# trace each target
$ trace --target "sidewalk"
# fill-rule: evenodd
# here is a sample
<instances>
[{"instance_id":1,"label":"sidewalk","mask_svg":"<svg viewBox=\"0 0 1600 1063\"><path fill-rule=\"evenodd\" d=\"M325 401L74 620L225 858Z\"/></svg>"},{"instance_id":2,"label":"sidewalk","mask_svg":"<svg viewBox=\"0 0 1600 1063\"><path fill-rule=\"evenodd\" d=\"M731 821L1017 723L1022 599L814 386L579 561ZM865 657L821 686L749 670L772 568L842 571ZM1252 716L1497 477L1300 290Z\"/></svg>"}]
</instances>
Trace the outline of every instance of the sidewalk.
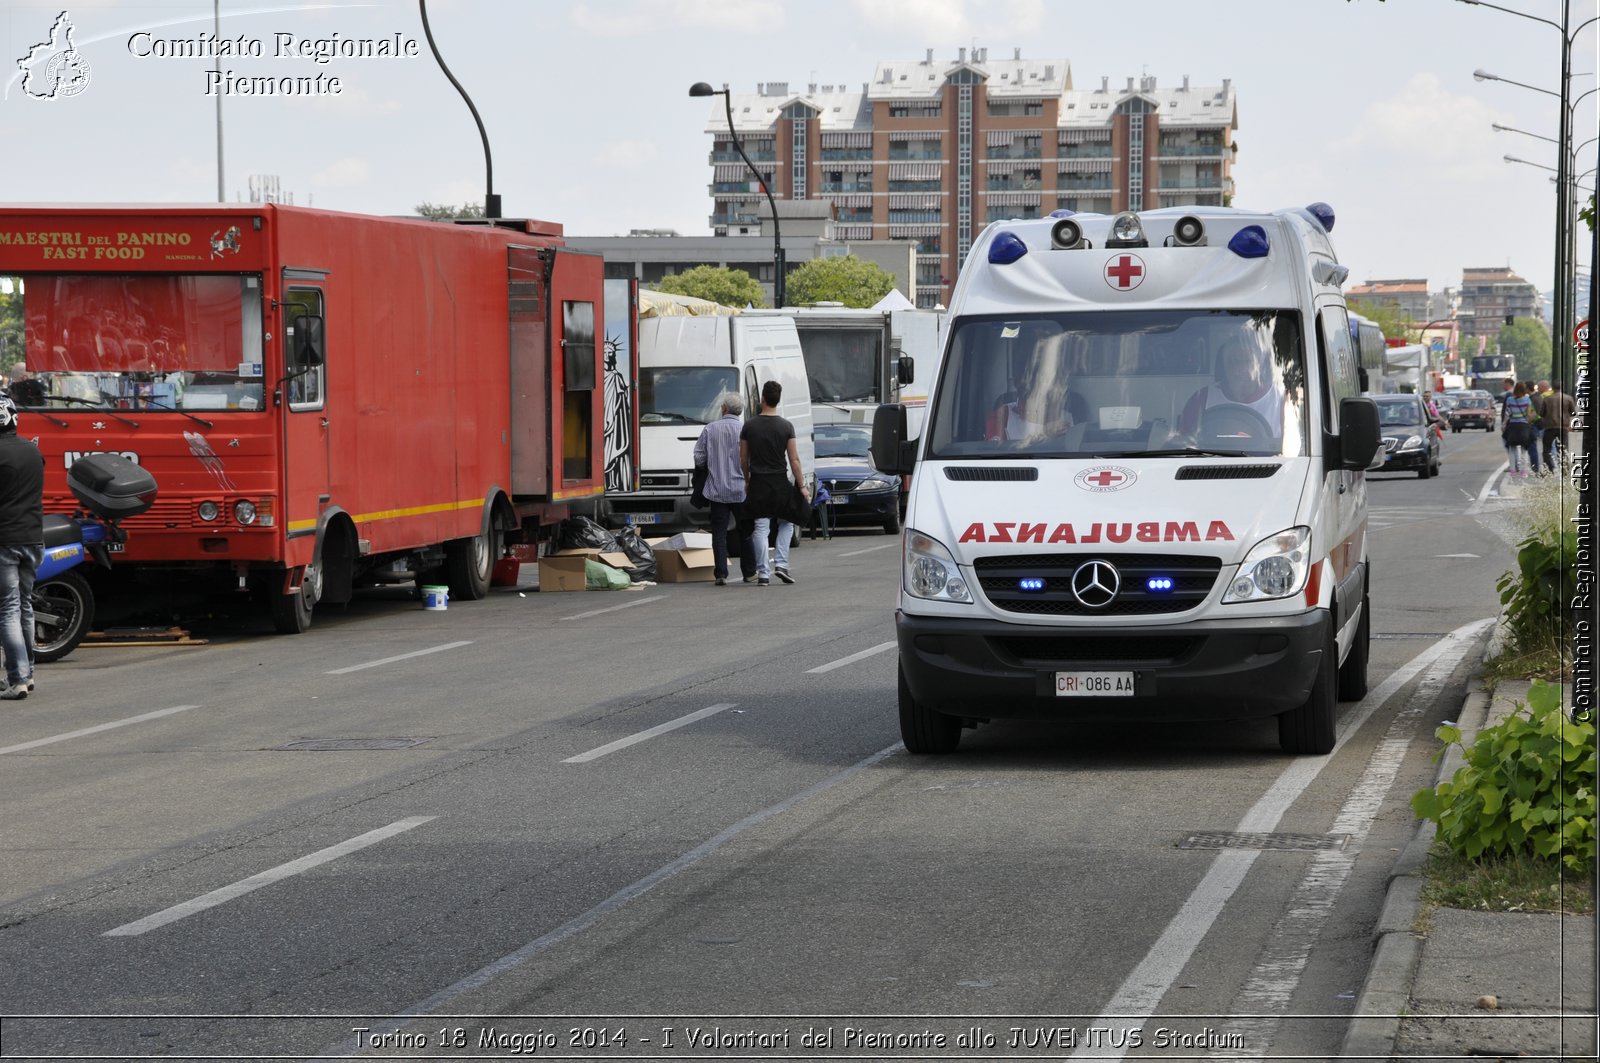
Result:
<instances>
[{"instance_id":1,"label":"sidewalk","mask_svg":"<svg viewBox=\"0 0 1600 1063\"><path fill-rule=\"evenodd\" d=\"M1424 821L1396 864L1377 927L1374 956L1339 1057L1392 1061L1512 1059L1596 1059L1595 916L1435 909L1423 917L1424 862L1435 835L1435 824ZM1458 719L1467 746L1479 730L1507 717L1526 696L1530 682L1501 681L1492 698L1483 690L1469 692ZM1462 764L1461 750L1452 747L1441 763L1438 780L1448 780ZM1500 636L1498 631L1488 650L1492 657ZM1492 995L1496 1007L1483 1006Z\"/></svg>"}]
</instances>

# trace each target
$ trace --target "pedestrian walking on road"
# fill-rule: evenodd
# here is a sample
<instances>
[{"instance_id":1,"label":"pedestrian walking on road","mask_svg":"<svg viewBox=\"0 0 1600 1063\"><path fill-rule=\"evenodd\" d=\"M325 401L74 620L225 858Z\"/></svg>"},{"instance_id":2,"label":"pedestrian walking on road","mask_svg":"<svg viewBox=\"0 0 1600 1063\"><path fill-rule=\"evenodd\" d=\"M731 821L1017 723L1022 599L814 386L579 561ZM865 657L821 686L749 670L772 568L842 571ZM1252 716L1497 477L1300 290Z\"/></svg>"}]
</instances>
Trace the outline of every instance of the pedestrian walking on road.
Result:
<instances>
[{"instance_id":1,"label":"pedestrian walking on road","mask_svg":"<svg viewBox=\"0 0 1600 1063\"><path fill-rule=\"evenodd\" d=\"M1502 438L1507 450L1510 475L1514 477L1523 477L1528 474L1521 466L1521 455L1526 452L1530 469L1536 475L1539 471L1539 458L1534 433L1535 417L1525 384L1520 382L1515 385L1511 396L1505 400Z\"/></svg>"},{"instance_id":2,"label":"pedestrian walking on road","mask_svg":"<svg viewBox=\"0 0 1600 1063\"><path fill-rule=\"evenodd\" d=\"M1556 452L1559 447L1560 461L1565 461L1567 454L1567 434L1575 413L1575 403L1572 397L1562 392L1560 382L1556 381L1544 397L1541 424L1543 431L1543 459L1545 472L1551 472L1557 468Z\"/></svg>"},{"instance_id":3,"label":"pedestrian walking on road","mask_svg":"<svg viewBox=\"0 0 1600 1063\"><path fill-rule=\"evenodd\" d=\"M741 440L743 401L737 394L724 393L720 403L721 417L705 426L695 444L693 458L695 466L705 466L707 471L703 492L708 508L714 560L714 581L716 586L724 586L729 575L728 535L730 523L737 523L737 509L746 499L746 481L741 458ZM742 574L747 583L756 578L756 565L748 536L737 536Z\"/></svg>"},{"instance_id":4,"label":"pedestrian walking on road","mask_svg":"<svg viewBox=\"0 0 1600 1063\"><path fill-rule=\"evenodd\" d=\"M771 573L786 585L796 582L789 570L789 550L795 524L808 518L810 492L805 486L793 424L778 413L783 388L780 382L769 380L762 386L760 415L745 423L741 436L741 459L747 483L746 520L754 522L751 538L757 561L759 586L769 586ZM771 523L776 522L775 558L769 563L767 543ZM804 501L797 505L796 494Z\"/></svg>"},{"instance_id":5,"label":"pedestrian walking on road","mask_svg":"<svg viewBox=\"0 0 1600 1063\"><path fill-rule=\"evenodd\" d=\"M21 700L33 691L34 619L31 600L37 569L43 558L43 499L44 459L37 446L17 435L18 409L8 395L0 394L0 647L4 657L5 685L0 690L0 700Z\"/></svg>"}]
</instances>

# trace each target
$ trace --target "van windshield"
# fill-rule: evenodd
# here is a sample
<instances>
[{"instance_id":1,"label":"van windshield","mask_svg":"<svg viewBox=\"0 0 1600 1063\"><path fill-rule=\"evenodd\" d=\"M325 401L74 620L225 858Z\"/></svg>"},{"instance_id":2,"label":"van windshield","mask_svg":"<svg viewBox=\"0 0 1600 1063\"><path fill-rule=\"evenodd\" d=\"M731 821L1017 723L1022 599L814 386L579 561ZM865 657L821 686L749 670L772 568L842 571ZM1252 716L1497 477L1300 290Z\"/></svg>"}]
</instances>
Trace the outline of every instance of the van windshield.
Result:
<instances>
[{"instance_id":1,"label":"van windshield","mask_svg":"<svg viewBox=\"0 0 1600 1063\"><path fill-rule=\"evenodd\" d=\"M720 416L721 407L725 394L737 395L739 383L737 371L731 367L696 366L641 368L639 374L639 405L641 425L658 424L706 424Z\"/></svg>"},{"instance_id":2,"label":"van windshield","mask_svg":"<svg viewBox=\"0 0 1600 1063\"><path fill-rule=\"evenodd\" d=\"M1299 314L1293 310L1136 310L966 318L956 322L928 426L930 459L1041 457L1082 458L1191 456L1200 453L1228 456L1294 456L1306 453L1307 391Z\"/></svg>"}]
</instances>

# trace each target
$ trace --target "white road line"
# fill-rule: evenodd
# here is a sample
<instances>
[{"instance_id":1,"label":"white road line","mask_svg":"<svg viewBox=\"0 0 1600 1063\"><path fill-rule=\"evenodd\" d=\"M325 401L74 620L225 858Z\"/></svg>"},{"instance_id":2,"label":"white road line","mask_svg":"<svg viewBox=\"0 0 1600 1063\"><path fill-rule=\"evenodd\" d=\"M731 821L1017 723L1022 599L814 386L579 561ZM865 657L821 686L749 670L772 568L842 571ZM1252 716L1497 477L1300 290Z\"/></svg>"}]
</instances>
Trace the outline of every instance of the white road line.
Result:
<instances>
[{"instance_id":1,"label":"white road line","mask_svg":"<svg viewBox=\"0 0 1600 1063\"><path fill-rule=\"evenodd\" d=\"M623 604L592 610L559 619L564 621L580 619L613 612L664 599L667 595L656 595L633 600Z\"/></svg>"},{"instance_id":2,"label":"white road line","mask_svg":"<svg viewBox=\"0 0 1600 1063\"><path fill-rule=\"evenodd\" d=\"M734 703L713 705L668 722L566 759L561 763L586 763L608 754L685 726L734 707Z\"/></svg>"},{"instance_id":3,"label":"white road line","mask_svg":"<svg viewBox=\"0 0 1600 1063\"><path fill-rule=\"evenodd\" d=\"M858 550L842 553L836 556L843 558L844 557L850 557L898 546L898 541L896 541Z\"/></svg>"},{"instance_id":4,"label":"white road line","mask_svg":"<svg viewBox=\"0 0 1600 1063\"><path fill-rule=\"evenodd\" d=\"M896 647L897 642L889 641L832 662L807 670L807 674L821 674Z\"/></svg>"},{"instance_id":5,"label":"white road line","mask_svg":"<svg viewBox=\"0 0 1600 1063\"><path fill-rule=\"evenodd\" d=\"M180 705L74 731L0 748L0 755L14 753L109 730L194 709L200 707L195 705Z\"/></svg>"},{"instance_id":6,"label":"white road line","mask_svg":"<svg viewBox=\"0 0 1600 1063\"><path fill-rule=\"evenodd\" d=\"M444 1010L455 1000L490 983L546 951L587 930L668 879L710 857L744 833L789 810L848 781L889 756L904 751L903 744L895 743L779 802L747 816L696 847L627 886L585 912L402 1011L372 1028L385 1029ZM356 1054L364 1046L352 1039L329 1046L311 1059L317 1061L341 1058Z\"/></svg>"},{"instance_id":7,"label":"white road line","mask_svg":"<svg viewBox=\"0 0 1600 1063\"><path fill-rule=\"evenodd\" d=\"M433 820L435 816L421 816L404 819L271 869L130 923L106 931L101 936L136 936L200 912L374 844Z\"/></svg>"},{"instance_id":8,"label":"white road line","mask_svg":"<svg viewBox=\"0 0 1600 1063\"><path fill-rule=\"evenodd\" d=\"M464 640L445 644L404 654L397 655L339 669L329 671L324 674L339 675L381 666L401 661L470 645L473 640Z\"/></svg>"},{"instance_id":9,"label":"white road line","mask_svg":"<svg viewBox=\"0 0 1600 1063\"><path fill-rule=\"evenodd\" d=\"M1128 1026L1152 1015L1254 863L1261 850L1220 851L1203 878L1144 957L1128 975L1092 1026ZM1242 833L1268 833L1353 734L1357 732L1373 712L1424 669L1448 654L1463 656L1478 633L1495 621L1488 617L1456 629L1398 669L1354 707L1341 728L1334 750L1325 756L1302 756L1293 761L1241 820L1235 830ZM1126 1050L1084 1046L1069 1058L1121 1059Z\"/></svg>"},{"instance_id":10,"label":"white road line","mask_svg":"<svg viewBox=\"0 0 1600 1063\"><path fill-rule=\"evenodd\" d=\"M1476 498L1466 511L1467 515L1473 515L1484 509L1497 481L1501 475L1509 469L1509 462L1501 464L1487 476Z\"/></svg>"},{"instance_id":11,"label":"white road line","mask_svg":"<svg viewBox=\"0 0 1600 1063\"><path fill-rule=\"evenodd\" d=\"M1308 962L1358 857L1360 842L1366 837L1397 776L1412 741L1417 719L1425 710L1435 708L1441 691L1470 644L1462 642L1429 666L1407 706L1398 711L1358 781L1329 828L1330 834L1349 836L1349 844L1343 849L1318 850L1291 898L1287 912L1274 927L1252 971L1230 1009L1246 1046L1232 1053L1238 1057L1264 1058L1300 983Z\"/></svg>"}]
</instances>

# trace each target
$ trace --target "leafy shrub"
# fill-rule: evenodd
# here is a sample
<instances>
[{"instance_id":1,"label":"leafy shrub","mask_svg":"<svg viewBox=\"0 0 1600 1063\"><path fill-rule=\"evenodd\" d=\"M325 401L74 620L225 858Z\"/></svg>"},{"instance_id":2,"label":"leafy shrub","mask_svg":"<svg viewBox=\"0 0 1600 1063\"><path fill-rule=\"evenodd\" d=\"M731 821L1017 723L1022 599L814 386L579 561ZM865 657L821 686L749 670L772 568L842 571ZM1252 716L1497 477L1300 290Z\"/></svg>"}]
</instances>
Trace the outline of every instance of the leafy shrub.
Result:
<instances>
[{"instance_id":1,"label":"leafy shrub","mask_svg":"<svg viewBox=\"0 0 1600 1063\"><path fill-rule=\"evenodd\" d=\"M1470 859L1521 854L1562 861L1571 872L1583 874L1593 867L1596 853L1596 764L1594 723L1571 721L1561 709L1561 687L1535 680L1529 691L1527 705L1500 723L1480 731L1471 747L1462 747L1466 762L1449 781L1415 793L1410 804L1417 815L1438 825L1438 839L1455 852ZM1436 735L1447 744L1461 745L1460 728L1448 724L1438 729Z\"/></svg>"},{"instance_id":2,"label":"leafy shrub","mask_svg":"<svg viewBox=\"0 0 1600 1063\"><path fill-rule=\"evenodd\" d=\"M1516 571L1503 574L1496 584L1505 611L1513 645L1522 650L1567 649L1563 636L1567 592L1577 585L1577 536L1574 529L1563 529L1528 537L1519 544Z\"/></svg>"}]
</instances>

